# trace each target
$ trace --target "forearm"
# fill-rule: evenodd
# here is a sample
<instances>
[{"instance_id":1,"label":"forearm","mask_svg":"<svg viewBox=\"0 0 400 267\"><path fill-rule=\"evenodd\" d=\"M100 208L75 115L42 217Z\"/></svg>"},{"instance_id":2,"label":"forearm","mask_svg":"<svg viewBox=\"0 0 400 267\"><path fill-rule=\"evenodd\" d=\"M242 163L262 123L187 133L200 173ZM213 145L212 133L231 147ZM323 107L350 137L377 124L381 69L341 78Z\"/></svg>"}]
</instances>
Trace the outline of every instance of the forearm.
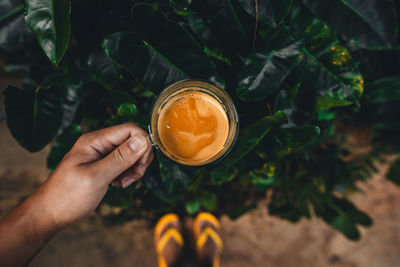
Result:
<instances>
[{"instance_id":1,"label":"forearm","mask_svg":"<svg viewBox=\"0 0 400 267\"><path fill-rule=\"evenodd\" d=\"M60 229L54 222L51 213L49 209L51 204L46 199L45 190L43 186L32 195L8 214L4 219L0 221L0 266L26 266L37 253Z\"/></svg>"}]
</instances>

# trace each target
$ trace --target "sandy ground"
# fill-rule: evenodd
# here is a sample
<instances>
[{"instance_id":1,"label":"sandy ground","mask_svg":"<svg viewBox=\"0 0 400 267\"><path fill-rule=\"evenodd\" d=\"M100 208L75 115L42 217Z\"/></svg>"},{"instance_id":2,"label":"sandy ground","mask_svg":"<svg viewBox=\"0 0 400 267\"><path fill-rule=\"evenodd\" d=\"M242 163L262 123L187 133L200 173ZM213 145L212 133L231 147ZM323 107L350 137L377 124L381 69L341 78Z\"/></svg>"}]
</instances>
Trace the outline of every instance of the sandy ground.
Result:
<instances>
[{"instance_id":1,"label":"sandy ground","mask_svg":"<svg viewBox=\"0 0 400 267\"><path fill-rule=\"evenodd\" d=\"M367 183L359 185L365 191L352 197L357 206L371 215L374 220L374 226L361 229L362 237L358 242L350 241L318 219L304 220L295 224L270 216L265 208L260 208L249 213L233 222L225 216L221 218L225 248L222 258L222 266L234 267L245 266L350 266L388 267L400 266L400 189L383 178L388 166L382 165L378 173ZM56 236L39 254L30 266L86 266L156 266L156 260L151 226L143 221L136 221L114 226L106 226L96 214L67 228ZM9 134L5 121L1 121L0 129L0 217L4 216L7 212L35 189L46 179L48 172L45 166L45 161L49 148L35 154L31 154L20 147ZM189 253L187 266L193 266L194 257ZM189 229L193 220L186 218L185 225Z\"/></svg>"}]
</instances>

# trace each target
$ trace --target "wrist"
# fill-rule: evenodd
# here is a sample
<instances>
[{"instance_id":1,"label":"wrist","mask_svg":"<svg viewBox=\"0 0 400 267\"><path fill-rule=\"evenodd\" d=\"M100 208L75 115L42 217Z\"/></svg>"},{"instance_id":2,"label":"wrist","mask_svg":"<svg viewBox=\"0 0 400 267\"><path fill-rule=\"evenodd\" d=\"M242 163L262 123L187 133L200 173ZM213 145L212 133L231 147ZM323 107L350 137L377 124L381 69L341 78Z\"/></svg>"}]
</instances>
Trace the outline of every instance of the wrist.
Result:
<instances>
[{"instance_id":1,"label":"wrist","mask_svg":"<svg viewBox=\"0 0 400 267\"><path fill-rule=\"evenodd\" d=\"M59 231L66 226L60 224L55 216L54 207L55 202L54 201L50 194L51 192L47 190L45 183L32 195L27 199L27 205L29 209L27 212L35 225L33 227L38 230L37 233L39 237L45 239L46 241Z\"/></svg>"},{"instance_id":2,"label":"wrist","mask_svg":"<svg viewBox=\"0 0 400 267\"><path fill-rule=\"evenodd\" d=\"M0 265L11 266L26 266L33 257L61 228L55 222L51 215L50 211L46 205L46 200L41 188L34 193L9 213L0 223L0 235L1 239L0 246Z\"/></svg>"}]
</instances>

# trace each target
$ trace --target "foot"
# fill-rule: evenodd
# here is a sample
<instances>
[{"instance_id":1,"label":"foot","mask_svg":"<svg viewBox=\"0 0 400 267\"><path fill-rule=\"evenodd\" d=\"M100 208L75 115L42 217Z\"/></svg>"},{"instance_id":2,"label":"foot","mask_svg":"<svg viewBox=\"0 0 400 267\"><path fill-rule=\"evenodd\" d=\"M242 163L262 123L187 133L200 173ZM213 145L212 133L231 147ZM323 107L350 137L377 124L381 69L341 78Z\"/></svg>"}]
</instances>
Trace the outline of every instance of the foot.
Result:
<instances>
[{"instance_id":1,"label":"foot","mask_svg":"<svg viewBox=\"0 0 400 267\"><path fill-rule=\"evenodd\" d=\"M206 266L219 267L220 260L220 256L223 247L223 243L221 238L220 231L221 227L219 221L212 214L203 212L199 214L196 218L194 222L194 232L196 240L196 247L198 256L201 263Z\"/></svg>"},{"instance_id":2,"label":"foot","mask_svg":"<svg viewBox=\"0 0 400 267\"><path fill-rule=\"evenodd\" d=\"M182 234L182 226L177 215L172 213L163 216L158 222L156 226L154 236L155 240L155 244L157 252L159 267L170 267L175 265L179 262L181 258L182 248L184 244Z\"/></svg>"}]
</instances>

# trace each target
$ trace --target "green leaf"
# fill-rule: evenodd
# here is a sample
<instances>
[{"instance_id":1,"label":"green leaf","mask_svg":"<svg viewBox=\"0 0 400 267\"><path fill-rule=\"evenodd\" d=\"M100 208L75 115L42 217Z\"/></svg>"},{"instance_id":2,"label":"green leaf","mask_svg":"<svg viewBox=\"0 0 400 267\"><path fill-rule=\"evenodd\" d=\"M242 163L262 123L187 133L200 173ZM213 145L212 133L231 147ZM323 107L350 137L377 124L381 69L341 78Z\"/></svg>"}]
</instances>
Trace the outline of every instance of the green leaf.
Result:
<instances>
[{"instance_id":1,"label":"green leaf","mask_svg":"<svg viewBox=\"0 0 400 267\"><path fill-rule=\"evenodd\" d=\"M121 75L122 71L107 55L104 51L100 49L92 50L87 56L85 60L88 68L88 72L94 79L97 82L110 91L116 88L121 88L123 75Z\"/></svg>"},{"instance_id":2,"label":"green leaf","mask_svg":"<svg viewBox=\"0 0 400 267\"><path fill-rule=\"evenodd\" d=\"M285 128L275 129L271 130L268 134L264 139L261 145L258 149L262 153L264 154L264 159L272 161L276 161L289 154L299 151L315 140L319 136L320 132L319 127L315 126L297 126L299 127Z\"/></svg>"},{"instance_id":3,"label":"green leaf","mask_svg":"<svg viewBox=\"0 0 400 267\"><path fill-rule=\"evenodd\" d=\"M121 32L108 35L103 42L103 47L107 55L115 62L119 64L135 77L142 87L147 88L155 93L160 92L165 86L174 82L188 77L187 73L184 73L175 65L148 45L140 38L135 34L128 32Z\"/></svg>"},{"instance_id":4,"label":"green leaf","mask_svg":"<svg viewBox=\"0 0 400 267\"><path fill-rule=\"evenodd\" d=\"M323 1L313 0L303 0L303 3L315 14L321 19L325 21L345 40L355 39L358 43L360 47L368 48L379 47L390 47L395 43L398 32L397 20L395 7L393 1L371 0L360 1L358 0L327 0Z\"/></svg>"},{"instance_id":5,"label":"green leaf","mask_svg":"<svg viewBox=\"0 0 400 267\"><path fill-rule=\"evenodd\" d=\"M203 190L201 190L198 192L187 201L185 203L185 207L189 214L193 214L197 212L201 206L205 209L209 211L214 211L217 209L218 205L218 197L216 193L209 191Z\"/></svg>"},{"instance_id":6,"label":"green leaf","mask_svg":"<svg viewBox=\"0 0 400 267\"><path fill-rule=\"evenodd\" d=\"M334 98L333 98L329 96L317 96L316 103L316 110L318 111L327 110L333 107L339 107L351 105L352 103L351 101Z\"/></svg>"},{"instance_id":7,"label":"green leaf","mask_svg":"<svg viewBox=\"0 0 400 267\"><path fill-rule=\"evenodd\" d=\"M400 186L400 160L397 160L392 163L388 172L386 176L386 178L393 182L394 183Z\"/></svg>"},{"instance_id":8,"label":"green leaf","mask_svg":"<svg viewBox=\"0 0 400 267\"><path fill-rule=\"evenodd\" d=\"M133 196L135 192L136 191L135 186L129 186L128 188L124 188L113 186L109 186L107 193L102 201L104 203L106 203L111 206L116 207L126 208L127 209L132 208L133 204Z\"/></svg>"},{"instance_id":9,"label":"green leaf","mask_svg":"<svg viewBox=\"0 0 400 267\"><path fill-rule=\"evenodd\" d=\"M137 115L138 115L138 110L135 104L127 103L123 103L125 104L121 104L121 106L119 107L116 115L122 117L133 117Z\"/></svg>"},{"instance_id":10,"label":"green leaf","mask_svg":"<svg viewBox=\"0 0 400 267\"><path fill-rule=\"evenodd\" d=\"M255 52L249 56L246 60L244 69L239 73L239 82L237 90L238 95L241 99L255 101L260 100L270 95L279 88L279 87L294 66L300 55L302 50L302 42L296 41L285 47L278 50L273 50L269 52L263 51Z\"/></svg>"},{"instance_id":11,"label":"green leaf","mask_svg":"<svg viewBox=\"0 0 400 267\"><path fill-rule=\"evenodd\" d=\"M328 25L316 18L301 6L294 6L290 14L287 19L287 22L290 26L291 32L295 38L304 39L305 47L305 51L304 65L297 66L305 71L301 79L303 86L313 88L318 91L320 95L341 99L347 99L357 103L363 92L363 87L364 81L355 62L353 60L349 52L343 45Z\"/></svg>"},{"instance_id":12,"label":"green leaf","mask_svg":"<svg viewBox=\"0 0 400 267\"><path fill-rule=\"evenodd\" d=\"M386 104L391 102L400 101L400 76L395 76L393 77L389 77L377 80L373 82L366 85L366 94L365 96L366 100L366 104L373 104L377 105Z\"/></svg>"},{"instance_id":13,"label":"green leaf","mask_svg":"<svg viewBox=\"0 0 400 267\"><path fill-rule=\"evenodd\" d=\"M372 220L364 213L358 210L355 206L345 199L341 198L333 197L332 199L328 199L323 207L320 206L315 208L316 214L324 219L327 223L331 225L335 228L340 231L349 238L353 240L358 240L360 236L359 232L355 225L356 224L360 224L365 226L369 226L372 224Z\"/></svg>"},{"instance_id":14,"label":"green leaf","mask_svg":"<svg viewBox=\"0 0 400 267\"><path fill-rule=\"evenodd\" d=\"M53 64L57 66L63 57L68 47L69 43L71 28L70 16L71 8L71 0L25 0L25 20L27 24L36 36L40 45L47 56Z\"/></svg>"},{"instance_id":15,"label":"green leaf","mask_svg":"<svg viewBox=\"0 0 400 267\"><path fill-rule=\"evenodd\" d=\"M196 213L199 209L201 204L200 200L195 200L191 201L186 201L185 203L185 207L187 212L192 215Z\"/></svg>"},{"instance_id":16,"label":"green leaf","mask_svg":"<svg viewBox=\"0 0 400 267\"><path fill-rule=\"evenodd\" d=\"M32 152L38 151L48 144L56 134L62 122L62 105L61 101L62 97L59 90L55 87L47 89L43 88L39 88L35 89L28 85L22 90L10 85L4 92L5 100L4 100L8 129L9 127L11 133L20 145Z\"/></svg>"},{"instance_id":17,"label":"green leaf","mask_svg":"<svg viewBox=\"0 0 400 267\"><path fill-rule=\"evenodd\" d=\"M166 187L161 177L158 159L154 159L150 165L147 169L142 179L141 180L145 186L151 193L152 194L161 200L170 204L175 202L179 196L178 194L171 194L167 192Z\"/></svg>"},{"instance_id":18,"label":"green leaf","mask_svg":"<svg viewBox=\"0 0 400 267\"><path fill-rule=\"evenodd\" d=\"M139 115L139 111L136 105L132 103L124 103L119 106L117 111L111 118L106 121L105 126L107 127L123 123L130 122L134 122L139 124L142 128L146 129L147 125L147 120L145 121L141 120L140 116L137 115Z\"/></svg>"},{"instance_id":19,"label":"green leaf","mask_svg":"<svg viewBox=\"0 0 400 267\"><path fill-rule=\"evenodd\" d=\"M232 65L232 56L230 52L230 46L224 45L224 40L215 32L213 30L207 23L204 18L197 13L192 11L185 16L183 18L192 31L195 33L196 37L200 40L203 45L203 49L206 54L211 57L226 63L230 66Z\"/></svg>"},{"instance_id":20,"label":"green leaf","mask_svg":"<svg viewBox=\"0 0 400 267\"><path fill-rule=\"evenodd\" d=\"M193 0L169 0L169 2L170 4L177 14L182 15L186 15L188 11L188 9L192 1Z\"/></svg>"},{"instance_id":21,"label":"green leaf","mask_svg":"<svg viewBox=\"0 0 400 267\"><path fill-rule=\"evenodd\" d=\"M325 221L333 227L340 231L341 232L347 237L350 239L354 240L358 240L360 238L360 234L358 230L355 226L349 219L348 217L342 214L335 214L332 218L326 219L324 218Z\"/></svg>"},{"instance_id":22,"label":"green leaf","mask_svg":"<svg viewBox=\"0 0 400 267\"><path fill-rule=\"evenodd\" d=\"M370 226L372 225L372 221L370 217L356 208L352 203L347 200L348 199L334 197L333 200L334 205L339 208L344 212L351 222L359 224L365 226Z\"/></svg>"},{"instance_id":23,"label":"green leaf","mask_svg":"<svg viewBox=\"0 0 400 267\"><path fill-rule=\"evenodd\" d=\"M254 24L253 20L235 0L221 0L217 1L211 0L192 0L191 9L192 9L201 16L208 27L210 27L223 43L232 50L242 53L250 51L252 47L254 31Z\"/></svg>"},{"instance_id":24,"label":"green leaf","mask_svg":"<svg viewBox=\"0 0 400 267\"><path fill-rule=\"evenodd\" d=\"M193 78L200 78L207 79L215 75L215 70L214 65L194 38L178 23L167 19L159 9L154 6L147 4L136 4L132 9L132 23L134 31L141 34L142 42L155 53L162 57L171 64L175 65L178 70L183 74Z\"/></svg>"},{"instance_id":25,"label":"green leaf","mask_svg":"<svg viewBox=\"0 0 400 267\"><path fill-rule=\"evenodd\" d=\"M159 152L158 151L157 156L162 180L167 191L169 193L177 192L188 188L195 179L197 174L200 172L200 168L186 167L178 164L174 162Z\"/></svg>"},{"instance_id":26,"label":"green leaf","mask_svg":"<svg viewBox=\"0 0 400 267\"><path fill-rule=\"evenodd\" d=\"M61 135L57 136L54 142L51 150L47 158L47 167L52 171L55 169L64 156L72 147L75 143L78 138L82 135L81 126L74 124L64 130L64 131Z\"/></svg>"},{"instance_id":27,"label":"green leaf","mask_svg":"<svg viewBox=\"0 0 400 267\"><path fill-rule=\"evenodd\" d=\"M260 21L272 27L276 27L280 25L288 13L292 5L293 0L282 0L278 1L272 0L239 0L240 3L246 11L249 14L256 18L258 17L259 21Z\"/></svg>"},{"instance_id":28,"label":"green leaf","mask_svg":"<svg viewBox=\"0 0 400 267\"><path fill-rule=\"evenodd\" d=\"M215 167L211 174L213 178L214 182L220 183L230 179L224 174L224 170L228 170L230 171L233 166L248 154L252 149L258 145L272 128L284 123L287 122L287 118L282 111L279 111L273 115L264 117L264 118L249 126L240 131L238 138L234 146L227 156L219 163Z\"/></svg>"},{"instance_id":29,"label":"green leaf","mask_svg":"<svg viewBox=\"0 0 400 267\"><path fill-rule=\"evenodd\" d=\"M209 211L215 211L218 205L218 199L217 195L213 192L203 190L201 193L201 203L204 208Z\"/></svg>"}]
</instances>

